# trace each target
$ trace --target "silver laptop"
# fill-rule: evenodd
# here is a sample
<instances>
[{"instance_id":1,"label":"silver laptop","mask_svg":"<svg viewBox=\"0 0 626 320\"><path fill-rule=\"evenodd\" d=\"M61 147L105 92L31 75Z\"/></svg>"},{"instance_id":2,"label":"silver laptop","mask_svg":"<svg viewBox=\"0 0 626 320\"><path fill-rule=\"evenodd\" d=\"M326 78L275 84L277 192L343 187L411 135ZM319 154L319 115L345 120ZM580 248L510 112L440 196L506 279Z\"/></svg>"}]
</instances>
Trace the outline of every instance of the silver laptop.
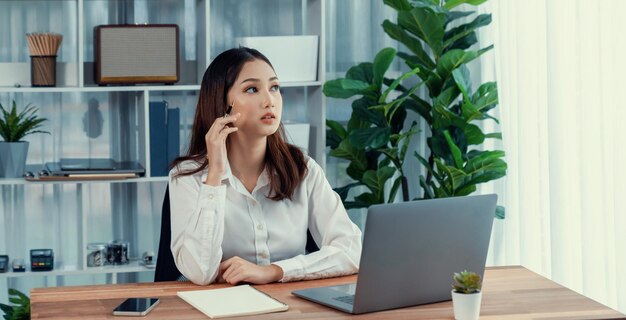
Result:
<instances>
[{"instance_id":1,"label":"silver laptop","mask_svg":"<svg viewBox=\"0 0 626 320\"><path fill-rule=\"evenodd\" d=\"M497 199L495 194L486 195L424 200L391 204L376 205L369 207L364 235L363 246L357 283L345 285L305 289L291 292L296 296L346 312L356 314L451 300L452 273L466 270L475 272L483 277Z\"/></svg>"}]
</instances>

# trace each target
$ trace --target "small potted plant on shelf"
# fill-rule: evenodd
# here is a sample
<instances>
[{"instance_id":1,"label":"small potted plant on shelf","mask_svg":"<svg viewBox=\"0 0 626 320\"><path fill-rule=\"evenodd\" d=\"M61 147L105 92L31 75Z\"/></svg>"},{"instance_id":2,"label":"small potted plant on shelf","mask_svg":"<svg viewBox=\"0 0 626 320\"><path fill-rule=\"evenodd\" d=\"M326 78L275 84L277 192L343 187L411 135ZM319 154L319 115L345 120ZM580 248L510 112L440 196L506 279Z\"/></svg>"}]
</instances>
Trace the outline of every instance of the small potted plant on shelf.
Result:
<instances>
[{"instance_id":1,"label":"small potted plant on shelf","mask_svg":"<svg viewBox=\"0 0 626 320\"><path fill-rule=\"evenodd\" d=\"M452 295L454 314L456 320L472 320L479 319L481 300L482 296L481 285L481 277L476 273L465 270L465 271L458 273L454 273L453 278L455 282L453 285Z\"/></svg>"},{"instance_id":2,"label":"small potted plant on shelf","mask_svg":"<svg viewBox=\"0 0 626 320\"><path fill-rule=\"evenodd\" d=\"M6 110L0 102L0 135L4 141L0 142L0 177L5 177L10 178L21 177L24 173L24 169L26 161L29 143L21 140L26 136L35 133L48 133L50 132L38 130L47 119L37 116L38 108L33 105L29 104L25 106L23 111L17 113L17 105L14 100L10 110Z\"/></svg>"}]
</instances>

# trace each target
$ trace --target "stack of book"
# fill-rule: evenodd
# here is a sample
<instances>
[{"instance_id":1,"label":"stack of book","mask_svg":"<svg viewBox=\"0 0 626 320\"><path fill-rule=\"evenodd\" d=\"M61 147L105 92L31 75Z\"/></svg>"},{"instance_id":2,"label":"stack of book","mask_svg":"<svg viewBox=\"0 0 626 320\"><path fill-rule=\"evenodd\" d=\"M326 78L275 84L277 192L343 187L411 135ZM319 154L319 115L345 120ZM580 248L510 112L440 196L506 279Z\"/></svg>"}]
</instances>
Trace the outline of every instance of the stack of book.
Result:
<instances>
[{"instance_id":1,"label":"stack of book","mask_svg":"<svg viewBox=\"0 0 626 320\"><path fill-rule=\"evenodd\" d=\"M58 162L50 162L46 163L46 175L39 174L38 180L78 180L85 179L94 180L123 179L139 177L145 175L145 169L138 162L132 161L126 161L118 162L108 158L63 158Z\"/></svg>"}]
</instances>

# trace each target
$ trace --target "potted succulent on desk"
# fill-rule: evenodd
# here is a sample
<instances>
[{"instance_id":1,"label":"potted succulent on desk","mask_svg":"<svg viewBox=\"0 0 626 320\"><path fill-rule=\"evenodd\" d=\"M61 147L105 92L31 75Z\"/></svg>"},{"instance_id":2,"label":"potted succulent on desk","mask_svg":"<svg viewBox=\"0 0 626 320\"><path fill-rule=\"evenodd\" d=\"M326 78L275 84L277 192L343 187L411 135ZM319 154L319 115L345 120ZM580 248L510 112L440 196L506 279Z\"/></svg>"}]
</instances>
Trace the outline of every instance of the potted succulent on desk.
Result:
<instances>
[{"instance_id":1,"label":"potted succulent on desk","mask_svg":"<svg viewBox=\"0 0 626 320\"><path fill-rule=\"evenodd\" d=\"M26 105L20 113L17 112L17 106L15 101L13 101L11 109L7 111L0 102L0 135L4 141L0 142L0 177L12 178L23 177L29 143L21 140L27 135L35 133L48 133L50 132L38 130L47 119L37 116L38 108L30 104Z\"/></svg>"},{"instance_id":2,"label":"potted succulent on desk","mask_svg":"<svg viewBox=\"0 0 626 320\"><path fill-rule=\"evenodd\" d=\"M452 295L454 314L456 320L474 320L479 319L481 300L482 296L481 285L481 277L476 273L465 270L465 271L458 273L454 273L453 278L455 282L453 285Z\"/></svg>"}]
</instances>

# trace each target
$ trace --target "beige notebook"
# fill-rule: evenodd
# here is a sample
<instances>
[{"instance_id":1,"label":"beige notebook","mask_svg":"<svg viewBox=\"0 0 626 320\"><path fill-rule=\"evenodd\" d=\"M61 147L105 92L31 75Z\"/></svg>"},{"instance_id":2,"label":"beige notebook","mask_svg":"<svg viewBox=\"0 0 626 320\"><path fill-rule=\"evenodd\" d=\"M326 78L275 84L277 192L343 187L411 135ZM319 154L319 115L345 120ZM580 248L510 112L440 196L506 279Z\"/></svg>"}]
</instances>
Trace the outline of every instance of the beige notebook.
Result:
<instances>
[{"instance_id":1,"label":"beige notebook","mask_svg":"<svg viewBox=\"0 0 626 320\"><path fill-rule=\"evenodd\" d=\"M287 305L254 288L249 285L241 285L227 288L218 289L187 291L177 292L177 295L191 305L211 318L251 315L283 311L288 309Z\"/></svg>"}]
</instances>

